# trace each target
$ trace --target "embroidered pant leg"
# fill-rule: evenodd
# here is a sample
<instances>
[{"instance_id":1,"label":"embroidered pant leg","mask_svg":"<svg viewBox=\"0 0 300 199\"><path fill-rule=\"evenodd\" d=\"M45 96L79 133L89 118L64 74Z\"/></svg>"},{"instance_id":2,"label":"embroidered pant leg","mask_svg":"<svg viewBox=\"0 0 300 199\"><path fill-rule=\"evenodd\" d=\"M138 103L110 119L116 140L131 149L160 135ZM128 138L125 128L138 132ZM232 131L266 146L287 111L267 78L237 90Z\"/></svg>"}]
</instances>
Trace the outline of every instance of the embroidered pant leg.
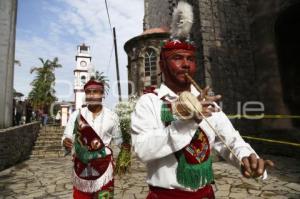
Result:
<instances>
[{"instance_id":1,"label":"embroidered pant leg","mask_svg":"<svg viewBox=\"0 0 300 199\"><path fill-rule=\"evenodd\" d=\"M211 185L208 185L204 187L195 192L181 191L183 190L173 189L167 189L155 187L150 186L150 191L146 199L175 199L173 198L180 199L215 199L214 193L213 189Z\"/></svg>"},{"instance_id":2,"label":"embroidered pant leg","mask_svg":"<svg viewBox=\"0 0 300 199\"><path fill-rule=\"evenodd\" d=\"M73 198L76 199L91 199L93 198L93 194L92 193L88 193L77 190L74 186L73 188Z\"/></svg>"}]
</instances>

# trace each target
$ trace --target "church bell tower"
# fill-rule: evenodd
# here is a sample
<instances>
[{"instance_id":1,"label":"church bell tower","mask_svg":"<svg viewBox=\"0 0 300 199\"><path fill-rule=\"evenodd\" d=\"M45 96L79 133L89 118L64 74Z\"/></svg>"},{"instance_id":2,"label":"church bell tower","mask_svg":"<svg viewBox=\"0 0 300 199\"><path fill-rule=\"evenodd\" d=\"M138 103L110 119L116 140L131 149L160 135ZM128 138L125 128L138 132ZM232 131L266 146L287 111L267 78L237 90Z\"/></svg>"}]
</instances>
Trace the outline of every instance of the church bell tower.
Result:
<instances>
[{"instance_id":1,"label":"church bell tower","mask_svg":"<svg viewBox=\"0 0 300 199\"><path fill-rule=\"evenodd\" d=\"M84 88L83 90L84 85L90 78L90 74L94 69L94 68L91 63L92 58L90 54L90 46L87 46L84 44L77 46L77 53L75 57L76 63L76 67L74 71L74 86L75 104L75 108L76 110L80 108L84 105L85 97Z\"/></svg>"}]
</instances>

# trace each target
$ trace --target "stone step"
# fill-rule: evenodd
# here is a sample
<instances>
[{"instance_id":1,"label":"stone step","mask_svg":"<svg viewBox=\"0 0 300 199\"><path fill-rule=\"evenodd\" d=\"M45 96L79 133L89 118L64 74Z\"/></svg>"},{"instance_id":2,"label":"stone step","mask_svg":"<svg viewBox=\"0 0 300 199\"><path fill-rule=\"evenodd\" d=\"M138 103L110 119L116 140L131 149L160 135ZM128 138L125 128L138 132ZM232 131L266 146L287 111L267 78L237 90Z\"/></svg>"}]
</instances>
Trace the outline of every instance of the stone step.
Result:
<instances>
[{"instance_id":1,"label":"stone step","mask_svg":"<svg viewBox=\"0 0 300 199\"><path fill-rule=\"evenodd\" d=\"M40 131L39 134L50 134L48 133L57 134L63 134L64 131Z\"/></svg>"},{"instance_id":2,"label":"stone step","mask_svg":"<svg viewBox=\"0 0 300 199\"><path fill-rule=\"evenodd\" d=\"M40 131L39 135L40 134L63 134L64 131Z\"/></svg>"},{"instance_id":3,"label":"stone step","mask_svg":"<svg viewBox=\"0 0 300 199\"><path fill-rule=\"evenodd\" d=\"M39 139L35 142L35 146L44 145L50 145L54 146L61 145L61 139L57 140L59 139Z\"/></svg>"},{"instance_id":4,"label":"stone step","mask_svg":"<svg viewBox=\"0 0 300 199\"><path fill-rule=\"evenodd\" d=\"M43 140L57 140L57 141L62 139L62 136L56 136L50 135L48 136L39 136L36 141Z\"/></svg>"},{"instance_id":5,"label":"stone step","mask_svg":"<svg viewBox=\"0 0 300 199\"><path fill-rule=\"evenodd\" d=\"M60 154L64 154L64 150L61 148L57 148L55 149L49 150L45 149L33 150L31 154L34 155L49 154L53 154L51 153L55 154L53 153Z\"/></svg>"},{"instance_id":6,"label":"stone step","mask_svg":"<svg viewBox=\"0 0 300 199\"><path fill-rule=\"evenodd\" d=\"M54 137L38 137L36 141L36 143L43 141L61 141L61 137L62 139L61 135L60 137L56 137L52 136Z\"/></svg>"},{"instance_id":7,"label":"stone step","mask_svg":"<svg viewBox=\"0 0 300 199\"><path fill-rule=\"evenodd\" d=\"M41 130L39 134L42 135L55 134L61 134L62 136L63 132L64 131L58 132L41 132Z\"/></svg>"},{"instance_id":8,"label":"stone step","mask_svg":"<svg viewBox=\"0 0 300 199\"><path fill-rule=\"evenodd\" d=\"M41 135L54 134L61 134L62 136L63 132L64 131L50 132L46 132L40 131L39 135L40 134Z\"/></svg>"},{"instance_id":9,"label":"stone step","mask_svg":"<svg viewBox=\"0 0 300 199\"><path fill-rule=\"evenodd\" d=\"M62 148L62 146L61 145L57 145L51 146L53 145L48 146L44 145L46 146L34 146L33 151L38 150L52 151L61 150Z\"/></svg>"},{"instance_id":10,"label":"stone step","mask_svg":"<svg viewBox=\"0 0 300 199\"><path fill-rule=\"evenodd\" d=\"M48 134L50 135L46 135L38 136L39 141L41 139L52 139L50 138L58 139L58 140L62 138L62 135L54 135Z\"/></svg>"},{"instance_id":11,"label":"stone step","mask_svg":"<svg viewBox=\"0 0 300 199\"><path fill-rule=\"evenodd\" d=\"M33 158L41 158L62 157L64 156L64 152L61 145L61 139L63 135L63 130L65 129L60 127L54 126L46 126L41 128L40 132L34 146L30 157Z\"/></svg>"},{"instance_id":12,"label":"stone step","mask_svg":"<svg viewBox=\"0 0 300 199\"><path fill-rule=\"evenodd\" d=\"M34 149L34 150L36 149L38 150L42 148L49 149L54 148L61 147L61 143L60 142L58 143L39 143L35 144Z\"/></svg>"},{"instance_id":13,"label":"stone step","mask_svg":"<svg viewBox=\"0 0 300 199\"><path fill-rule=\"evenodd\" d=\"M62 146L59 144L60 145L56 144L57 145L49 144L38 144L34 146L34 150L37 150L46 149L44 150L48 149L46 150L56 149Z\"/></svg>"},{"instance_id":14,"label":"stone step","mask_svg":"<svg viewBox=\"0 0 300 199\"><path fill-rule=\"evenodd\" d=\"M63 151L56 152L42 151L38 152L40 153L32 153L30 157L31 158L47 158L60 157L64 157L65 155Z\"/></svg>"},{"instance_id":15,"label":"stone step","mask_svg":"<svg viewBox=\"0 0 300 199\"><path fill-rule=\"evenodd\" d=\"M40 133L63 133L64 131L63 130L55 131L42 131L41 129Z\"/></svg>"},{"instance_id":16,"label":"stone step","mask_svg":"<svg viewBox=\"0 0 300 199\"><path fill-rule=\"evenodd\" d=\"M57 126L44 126L40 128L42 129L40 130L61 130L65 129L65 127Z\"/></svg>"},{"instance_id":17,"label":"stone step","mask_svg":"<svg viewBox=\"0 0 300 199\"><path fill-rule=\"evenodd\" d=\"M66 128L54 127L45 127L47 128L43 127L42 126L41 130L46 131L52 131L63 130Z\"/></svg>"}]
</instances>

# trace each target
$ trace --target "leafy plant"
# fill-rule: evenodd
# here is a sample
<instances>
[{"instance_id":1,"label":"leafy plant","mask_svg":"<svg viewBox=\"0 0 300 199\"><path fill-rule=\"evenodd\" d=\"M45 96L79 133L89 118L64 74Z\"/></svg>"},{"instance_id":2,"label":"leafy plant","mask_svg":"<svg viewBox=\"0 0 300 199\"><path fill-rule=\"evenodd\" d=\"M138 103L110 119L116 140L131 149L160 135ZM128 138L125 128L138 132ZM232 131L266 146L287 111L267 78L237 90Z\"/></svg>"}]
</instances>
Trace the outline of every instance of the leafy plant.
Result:
<instances>
[{"instance_id":1,"label":"leafy plant","mask_svg":"<svg viewBox=\"0 0 300 199\"><path fill-rule=\"evenodd\" d=\"M121 149L121 150L117 159L116 168L116 173L119 175L125 174L128 170L130 166L131 162L131 118L130 116L135 106L137 97L133 96L126 103L125 101L121 102L116 106L115 111L119 117L120 127L122 133L123 143Z\"/></svg>"},{"instance_id":2,"label":"leafy plant","mask_svg":"<svg viewBox=\"0 0 300 199\"><path fill-rule=\"evenodd\" d=\"M44 59L40 58L39 59L41 62L42 66L38 67L33 67L30 71L30 73L36 73L35 79L31 82L32 89L29 94L28 98L32 104L35 109L48 109L53 102L57 100L55 96L55 92L54 88L55 82L55 78L54 69L62 67L62 65L58 63L58 59L56 56L52 61L48 59L45 61Z\"/></svg>"}]
</instances>

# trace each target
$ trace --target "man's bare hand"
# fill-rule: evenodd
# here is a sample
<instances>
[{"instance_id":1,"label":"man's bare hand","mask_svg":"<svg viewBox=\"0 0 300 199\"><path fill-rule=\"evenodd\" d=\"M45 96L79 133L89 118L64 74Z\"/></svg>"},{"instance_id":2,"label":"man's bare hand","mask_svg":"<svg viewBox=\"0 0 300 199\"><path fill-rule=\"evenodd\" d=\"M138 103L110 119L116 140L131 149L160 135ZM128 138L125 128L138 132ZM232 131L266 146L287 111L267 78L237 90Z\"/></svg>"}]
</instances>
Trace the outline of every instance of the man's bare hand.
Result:
<instances>
[{"instance_id":1,"label":"man's bare hand","mask_svg":"<svg viewBox=\"0 0 300 199\"><path fill-rule=\"evenodd\" d=\"M206 117L210 117L214 111L215 112L219 111L219 110L215 105L213 101L202 101L200 102L202 106L202 111L201 113Z\"/></svg>"},{"instance_id":2,"label":"man's bare hand","mask_svg":"<svg viewBox=\"0 0 300 199\"><path fill-rule=\"evenodd\" d=\"M244 177L251 178L251 177L255 178L260 176L263 175L264 172L266 168L275 166L274 165L274 163L270 160L266 160L259 158L253 153L250 156L242 158L242 161L244 165L242 167L242 173Z\"/></svg>"},{"instance_id":3,"label":"man's bare hand","mask_svg":"<svg viewBox=\"0 0 300 199\"><path fill-rule=\"evenodd\" d=\"M215 95L212 90L209 86L206 86L202 91L198 97L197 97L199 101L210 101L215 102L219 101L222 97L221 95Z\"/></svg>"},{"instance_id":4,"label":"man's bare hand","mask_svg":"<svg viewBox=\"0 0 300 199\"><path fill-rule=\"evenodd\" d=\"M203 116L208 117L210 117L211 116L213 112L219 112L220 110L220 108L214 103L220 100L222 96L220 95L214 95L210 87L207 86L207 87L203 89L201 93L197 98L200 102L202 106L202 110L201 114L196 114L195 120L199 123L203 118Z\"/></svg>"},{"instance_id":5,"label":"man's bare hand","mask_svg":"<svg viewBox=\"0 0 300 199\"><path fill-rule=\"evenodd\" d=\"M69 151L71 151L73 144L72 140L69 138L65 138L63 141L63 146Z\"/></svg>"}]
</instances>

